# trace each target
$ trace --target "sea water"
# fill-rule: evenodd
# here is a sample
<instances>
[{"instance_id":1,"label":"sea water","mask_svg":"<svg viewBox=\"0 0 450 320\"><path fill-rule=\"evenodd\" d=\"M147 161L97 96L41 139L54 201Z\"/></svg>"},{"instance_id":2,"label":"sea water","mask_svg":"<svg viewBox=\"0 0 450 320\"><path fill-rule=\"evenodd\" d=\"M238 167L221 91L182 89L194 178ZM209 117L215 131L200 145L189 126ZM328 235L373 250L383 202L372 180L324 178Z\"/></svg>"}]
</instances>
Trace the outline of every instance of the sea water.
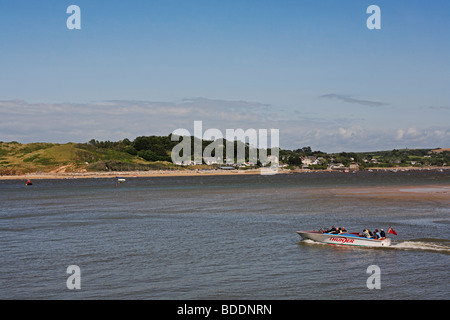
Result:
<instances>
[{"instance_id":1,"label":"sea water","mask_svg":"<svg viewBox=\"0 0 450 320\"><path fill-rule=\"evenodd\" d=\"M281 174L272 176L248 175L130 178L120 185L115 179L34 180L31 187L18 180L0 181L0 299L281 299L286 300L309 299L449 299L450 217L450 196L437 199L415 198L407 187L413 186L423 192L428 188L448 189L450 177L448 172L380 172ZM307 240L303 242L296 231L332 226L345 226L350 231L393 227L399 234L392 237L392 246L388 248L368 248L326 245ZM408 198L366 196L369 187L386 188L394 186L407 190ZM380 289L368 289L368 268L371 264L380 268ZM80 289L69 289L67 268L74 265L80 268ZM341 188L354 191L351 195L332 192Z\"/></svg>"}]
</instances>

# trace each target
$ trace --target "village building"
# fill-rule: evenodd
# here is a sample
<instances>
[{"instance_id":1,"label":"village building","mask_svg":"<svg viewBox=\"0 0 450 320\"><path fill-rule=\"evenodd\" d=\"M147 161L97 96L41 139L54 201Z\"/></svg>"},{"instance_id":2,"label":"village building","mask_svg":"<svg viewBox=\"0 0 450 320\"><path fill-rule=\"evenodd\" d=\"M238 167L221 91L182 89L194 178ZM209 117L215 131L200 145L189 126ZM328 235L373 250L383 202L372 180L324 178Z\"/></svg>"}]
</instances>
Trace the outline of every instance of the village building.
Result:
<instances>
[{"instance_id":1,"label":"village building","mask_svg":"<svg viewBox=\"0 0 450 320\"><path fill-rule=\"evenodd\" d=\"M359 166L356 162L352 162L349 166L349 170L359 170Z\"/></svg>"},{"instance_id":2,"label":"village building","mask_svg":"<svg viewBox=\"0 0 450 320\"><path fill-rule=\"evenodd\" d=\"M206 165L211 165L218 164L218 162L216 158L214 157L204 157L203 160Z\"/></svg>"}]
</instances>

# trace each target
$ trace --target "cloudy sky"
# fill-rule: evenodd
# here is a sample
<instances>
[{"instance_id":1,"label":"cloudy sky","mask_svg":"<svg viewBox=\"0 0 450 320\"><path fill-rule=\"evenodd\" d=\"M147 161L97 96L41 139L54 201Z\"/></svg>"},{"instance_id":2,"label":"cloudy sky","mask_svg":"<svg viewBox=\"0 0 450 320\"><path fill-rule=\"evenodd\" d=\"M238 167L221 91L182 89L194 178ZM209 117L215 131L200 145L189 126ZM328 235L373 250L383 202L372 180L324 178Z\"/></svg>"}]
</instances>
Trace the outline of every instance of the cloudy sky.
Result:
<instances>
[{"instance_id":1,"label":"cloudy sky","mask_svg":"<svg viewBox=\"0 0 450 320\"><path fill-rule=\"evenodd\" d=\"M37 142L86 142L94 138L98 140L117 140L145 135L166 135L181 127L193 132L194 120L203 120L203 128L234 129L280 129L280 147L292 149L308 146L328 152L389 150L395 148L421 148L450 147L450 43L448 33L450 29L450 2L446 0L425 1L307 0L208 0L62 1L5 1L0 6L0 141ZM77 4L81 10L81 30L69 30L66 25L68 5ZM377 4L381 10L381 30L369 30L366 25L368 5Z\"/></svg>"}]
</instances>

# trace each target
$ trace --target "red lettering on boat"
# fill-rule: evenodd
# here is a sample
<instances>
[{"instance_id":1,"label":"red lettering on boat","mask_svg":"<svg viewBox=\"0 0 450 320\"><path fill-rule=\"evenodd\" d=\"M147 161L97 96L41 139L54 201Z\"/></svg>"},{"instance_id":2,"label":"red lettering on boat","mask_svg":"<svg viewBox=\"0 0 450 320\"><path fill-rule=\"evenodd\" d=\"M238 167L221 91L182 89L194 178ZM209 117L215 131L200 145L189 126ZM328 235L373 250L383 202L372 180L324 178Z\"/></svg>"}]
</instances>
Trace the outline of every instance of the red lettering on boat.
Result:
<instances>
[{"instance_id":1,"label":"red lettering on boat","mask_svg":"<svg viewBox=\"0 0 450 320\"><path fill-rule=\"evenodd\" d=\"M339 237L330 237L330 239L328 240L335 242L340 242L342 244L349 243L353 243L354 241L354 239L343 238Z\"/></svg>"}]
</instances>

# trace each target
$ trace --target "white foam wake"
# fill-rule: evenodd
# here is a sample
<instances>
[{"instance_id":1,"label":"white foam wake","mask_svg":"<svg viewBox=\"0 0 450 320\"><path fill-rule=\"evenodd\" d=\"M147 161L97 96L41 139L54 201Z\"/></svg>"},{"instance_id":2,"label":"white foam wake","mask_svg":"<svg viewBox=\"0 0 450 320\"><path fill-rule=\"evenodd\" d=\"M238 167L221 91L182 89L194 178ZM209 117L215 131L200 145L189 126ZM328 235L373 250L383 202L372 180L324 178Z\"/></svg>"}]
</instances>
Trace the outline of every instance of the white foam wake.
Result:
<instances>
[{"instance_id":1,"label":"white foam wake","mask_svg":"<svg viewBox=\"0 0 450 320\"><path fill-rule=\"evenodd\" d=\"M415 250L428 251L432 251L450 254L450 246L442 243L437 242L419 241L403 241L398 243L394 243L389 247L391 248L403 250Z\"/></svg>"},{"instance_id":2,"label":"white foam wake","mask_svg":"<svg viewBox=\"0 0 450 320\"><path fill-rule=\"evenodd\" d=\"M396 243L394 241L390 247L377 248L374 249L388 249L407 250L430 251L442 253L446 254L450 254L450 246L447 242L449 240L437 241L424 241L411 240L407 241L403 241ZM330 244L323 243L308 239L304 239L300 241L305 244L324 245L328 245ZM374 248L372 247L366 247L369 248ZM351 245L347 247L352 247ZM361 248L360 246L356 248Z\"/></svg>"}]
</instances>

